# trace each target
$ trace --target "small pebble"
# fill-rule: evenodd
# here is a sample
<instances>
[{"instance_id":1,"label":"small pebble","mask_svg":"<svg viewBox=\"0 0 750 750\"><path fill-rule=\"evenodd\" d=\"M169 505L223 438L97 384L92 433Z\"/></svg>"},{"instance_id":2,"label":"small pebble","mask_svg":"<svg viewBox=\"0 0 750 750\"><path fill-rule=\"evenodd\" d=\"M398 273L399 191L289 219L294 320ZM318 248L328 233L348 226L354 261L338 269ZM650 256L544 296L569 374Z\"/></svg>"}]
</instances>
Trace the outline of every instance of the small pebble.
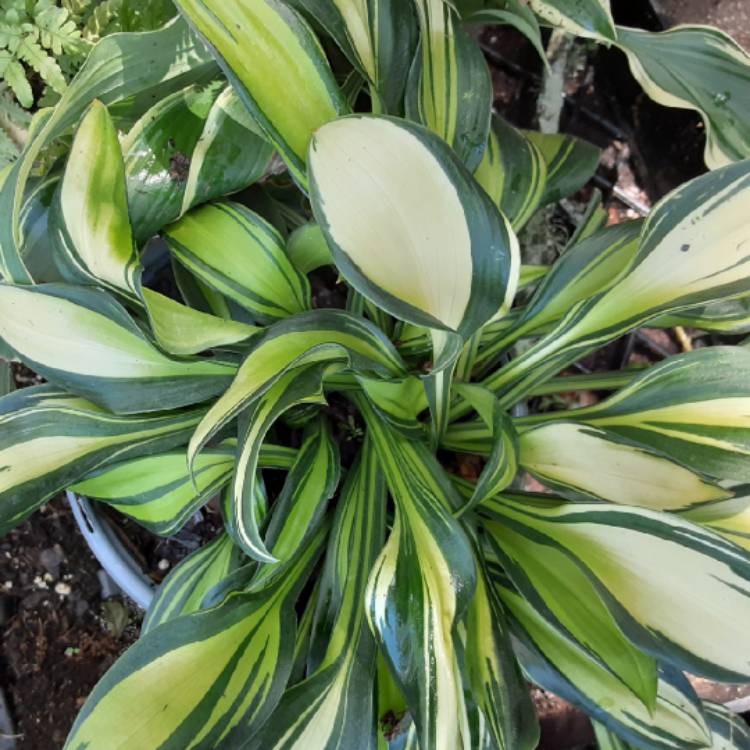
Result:
<instances>
[{"instance_id":1,"label":"small pebble","mask_svg":"<svg viewBox=\"0 0 750 750\"><path fill-rule=\"evenodd\" d=\"M54 588L54 592L61 596L69 596L72 590L70 585L64 582L58 582Z\"/></svg>"},{"instance_id":2,"label":"small pebble","mask_svg":"<svg viewBox=\"0 0 750 750\"><path fill-rule=\"evenodd\" d=\"M40 589L49 589L47 582L37 575L33 580L35 586Z\"/></svg>"},{"instance_id":3,"label":"small pebble","mask_svg":"<svg viewBox=\"0 0 750 750\"><path fill-rule=\"evenodd\" d=\"M165 571L169 569L170 565L169 561L165 559L161 559L158 563L157 566L160 571Z\"/></svg>"},{"instance_id":4,"label":"small pebble","mask_svg":"<svg viewBox=\"0 0 750 750\"><path fill-rule=\"evenodd\" d=\"M9 590L13 588L13 582L9 580L4 582L3 586L5 590Z\"/></svg>"}]
</instances>

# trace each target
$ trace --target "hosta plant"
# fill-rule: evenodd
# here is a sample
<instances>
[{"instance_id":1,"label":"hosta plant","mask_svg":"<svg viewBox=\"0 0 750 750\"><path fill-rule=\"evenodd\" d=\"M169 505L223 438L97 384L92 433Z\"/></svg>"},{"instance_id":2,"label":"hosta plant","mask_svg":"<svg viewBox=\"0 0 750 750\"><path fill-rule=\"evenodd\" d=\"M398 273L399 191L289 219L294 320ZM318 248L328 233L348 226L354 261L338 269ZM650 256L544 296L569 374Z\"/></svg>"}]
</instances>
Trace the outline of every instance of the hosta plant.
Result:
<instances>
[{"instance_id":1,"label":"hosta plant","mask_svg":"<svg viewBox=\"0 0 750 750\"><path fill-rule=\"evenodd\" d=\"M56 107L37 112L24 153L0 178L0 335L5 356L19 359L47 381L0 400L0 529L8 531L63 488L107 504L160 535L173 535L207 501L217 502L226 530L169 573L147 614L140 639L103 678L84 706L67 740L70 750L159 748L533 750L539 737L527 683L536 683L581 707L594 718L602 748L748 748L748 734L724 708L700 703L684 672L730 683L750 680L750 357L742 345L702 348L647 367L590 377L563 374L577 360L639 326L689 325L733 333L747 329L750 294L750 59L730 38L711 28L683 27L659 35L615 26L605 0L449 4L440 0L178 0L179 18L155 32L113 34L98 43ZM541 22L622 49L648 94L663 104L697 109L706 123L708 172L664 197L646 220L606 227L595 199L560 258L551 268L524 264L524 225L542 208L576 192L597 168L597 149L570 136L520 131L493 113L488 66L465 25L481 20L514 24L542 47ZM535 395L601 389L610 396L581 410L534 410ZM33 165L62 142L68 154L40 178ZM530 493L526 477L533 476L549 491Z\"/></svg>"}]
</instances>

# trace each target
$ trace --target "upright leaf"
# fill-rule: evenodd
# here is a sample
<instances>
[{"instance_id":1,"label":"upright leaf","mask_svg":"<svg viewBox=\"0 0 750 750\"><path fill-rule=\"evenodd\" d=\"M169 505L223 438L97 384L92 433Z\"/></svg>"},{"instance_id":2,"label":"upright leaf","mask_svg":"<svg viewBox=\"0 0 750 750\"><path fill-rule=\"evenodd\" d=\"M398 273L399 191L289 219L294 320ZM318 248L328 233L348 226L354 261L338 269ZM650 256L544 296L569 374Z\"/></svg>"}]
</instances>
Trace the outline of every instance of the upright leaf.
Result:
<instances>
[{"instance_id":1,"label":"upright leaf","mask_svg":"<svg viewBox=\"0 0 750 750\"><path fill-rule=\"evenodd\" d=\"M401 0L305 0L289 0L289 4L299 9L311 19L323 25L353 65L369 82L373 99L373 110L395 115L401 114L405 84L414 54L418 33L415 11L410 2Z\"/></svg>"},{"instance_id":2,"label":"upright leaf","mask_svg":"<svg viewBox=\"0 0 750 750\"><path fill-rule=\"evenodd\" d=\"M475 366L481 372L486 372L514 342L563 318L573 306L601 292L614 284L621 273L632 261L638 249L642 224L638 222L628 222L596 231L569 246L547 273L528 302L519 312L519 316L513 325L493 335L488 341L484 341Z\"/></svg>"},{"instance_id":3,"label":"upright leaf","mask_svg":"<svg viewBox=\"0 0 750 750\"><path fill-rule=\"evenodd\" d=\"M182 20L177 19L157 31L111 34L97 44L53 110L44 110L37 115L28 144L0 187L0 214L9 219L0 226L0 273L6 280L27 284L31 279L21 259L23 236L20 221L25 188L36 160L43 148L75 124L94 99L99 99L112 113L126 118L139 115L157 99L194 82L209 80L217 74L218 70L207 48L195 38Z\"/></svg>"},{"instance_id":4,"label":"upright leaf","mask_svg":"<svg viewBox=\"0 0 750 750\"><path fill-rule=\"evenodd\" d=\"M495 24L510 25L523 34L533 45L542 60L546 63L547 59L542 38L541 31L538 21L531 9L520 0L507 0L505 7L501 9L480 7L484 4L483 0L473 0L477 6L477 10L466 17L467 12L471 11L470 5L472 0L469 0L469 6L462 12L465 22L490 25ZM453 3L460 9L461 3Z\"/></svg>"},{"instance_id":5,"label":"upright leaf","mask_svg":"<svg viewBox=\"0 0 750 750\"><path fill-rule=\"evenodd\" d=\"M510 485L517 475L519 451L518 436L511 421L501 408L492 393L480 386L461 384L456 386L455 391L463 396L479 414L489 432L491 445L488 459L476 483L473 493L466 506L462 509L462 513L479 505L486 499L499 493Z\"/></svg>"},{"instance_id":6,"label":"upright leaf","mask_svg":"<svg viewBox=\"0 0 750 750\"><path fill-rule=\"evenodd\" d=\"M282 0L240 0L230 3L220 0L178 0L176 5L194 28L209 42L221 67L257 123L289 168L293 176L302 186L306 186L306 156L311 135L323 124L345 113L349 107L337 85L319 42L305 21Z\"/></svg>"},{"instance_id":7,"label":"upright leaf","mask_svg":"<svg viewBox=\"0 0 750 750\"><path fill-rule=\"evenodd\" d=\"M64 271L72 275L71 281L83 280L88 283L103 286L132 298L137 298L140 284L140 263L134 244L128 212L123 159L117 132L106 107L96 100L84 116L76 132L56 200L56 210L52 223Z\"/></svg>"},{"instance_id":8,"label":"upright leaf","mask_svg":"<svg viewBox=\"0 0 750 750\"><path fill-rule=\"evenodd\" d=\"M586 184L594 175L598 167L601 154L600 150L591 144L573 136L561 133L545 133L534 131L524 131L525 137L539 149L547 166L543 195L541 201L543 205L557 202L574 194Z\"/></svg>"},{"instance_id":9,"label":"upright leaf","mask_svg":"<svg viewBox=\"0 0 750 750\"><path fill-rule=\"evenodd\" d=\"M374 680L375 676L375 642L366 622L363 602L368 575L384 540L386 487L370 441L366 439L360 455L344 485L330 537L315 612L308 664L311 676L286 692L276 710L249 748L260 750L348 750L352 748L375 750Z\"/></svg>"},{"instance_id":10,"label":"upright leaf","mask_svg":"<svg viewBox=\"0 0 750 750\"><path fill-rule=\"evenodd\" d=\"M471 747L468 720L463 691L463 680L455 629L469 605L475 588L476 574L471 543L450 513L459 501L444 472L423 443L410 441L391 428L360 398L358 402L364 415L392 496L396 503L396 512L391 533L372 570L367 591L367 605L370 622L395 680L406 699L416 726L420 747L424 750L453 750Z\"/></svg>"},{"instance_id":11,"label":"upright leaf","mask_svg":"<svg viewBox=\"0 0 750 750\"><path fill-rule=\"evenodd\" d=\"M466 673L475 700L482 715L473 747L489 747L499 750L535 750L539 740L539 727L532 702L512 648L506 615L483 566L477 574L477 588L466 618ZM482 744L486 739L483 734L489 735L489 745Z\"/></svg>"},{"instance_id":12,"label":"upright leaf","mask_svg":"<svg viewBox=\"0 0 750 750\"><path fill-rule=\"evenodd\" d=\"M322 384L328 365L323 363L294 368L285 373L250 406L240 422L239 435L239 447L231 493L227 497L227 510L229 530L241 548L252 558L267 563L278 563L279 559L268 550L261 536L260 525L263 518L256 501L259 487L258 468L265 436L278 417L295 405L324 402ZM320 520L318 510L327 501L338 479L338 458L335 453L328 434L318 435L309 439L302 455L296 458L294 477L297 482L302 476L309 480L302 488L302 496L296 498L304 504L298 509L298 523L308 511L307 521ZM306 526L302 528L287 528L279 553L287 555L296 540L297 544L307 531ZM260 576L261 580L282 566L265 565ZM296 487L289 483L284 506L286 510ZM195 458L191 455L191 472L197 464L202 453ZM277 524L284 520L279 514Z\"/></svg>"},{"instance_id":13,"label":"upright leaf","mask_svg":"<svg viewBox=\"0 0 750 750\"><path fill-rule=\"evenodd\" d=\"M359 292L396 317L418 325L456 331L466 338L512 301L521 264L510 227L486 194L441 141L420 126L391 118L354 116L333 122L317 131L310 148L311 194L315 216L328 241L338 269Z\"/></svg>"},{"instance_id":14,"label":"upright leaf","mask_svg":"<svg viewBox=\"0 0 750 750\"><path fill-rule=\"evenodd\" d=\"M531 140L500 117L494 117L487 147L482 160L475 173L475 177L504 214L511 220L514 230L518 231L525 225L540 205L545 189L547 166L541 151Z\"/></svg>"},{"instance_id":15,"label":"upright leaf","mask_svg":"<svg viewBox=\"0 0 750 750\"><path fill-rule=\"evenodd\" d=\"M274 503L266 529L265 542L280 564L262 565L252 583L257 586L274 575L277 567L295 556L300 548L314 535L324 518L328 503L336 492L340 476L340 460L338 449L326 420L318 417L305 431L302 443L280 493Z\"/></svg>"},{"instance_id":16,"label":"upright leaf","mask_svg":"<svg viewBox=\"0 0 750 750\"><path fill-rule=\"evenodd\" d=\"M354 116L331 123L316 133L310 149L311 194L314 213L327 239L338 269L355 289L379 307L407 322L431 328L433 344L432 374L426 381L433 417L433 433L439 437L445 426L452 371L464 341L494 316L510 308L518 281L520 264L516 238L506 220L452 152L441 140L418 125L391 118Z\"/></svg>"},{"instance_id":17,"label":"upright leaf","mask_svg":"<svg viewBox=\"0 0 750 750\"><path fill-rule=\"evenodd\" d=\"M491 78L484 57L475 40L463 29L451 3L440 0L414 0L419 18L421 37L420 49L413 65L407 89L406 107L409 118L424 124L451 146L470 171L478 167L487 142L493 97Z\"/></svg>"}]
</instances>

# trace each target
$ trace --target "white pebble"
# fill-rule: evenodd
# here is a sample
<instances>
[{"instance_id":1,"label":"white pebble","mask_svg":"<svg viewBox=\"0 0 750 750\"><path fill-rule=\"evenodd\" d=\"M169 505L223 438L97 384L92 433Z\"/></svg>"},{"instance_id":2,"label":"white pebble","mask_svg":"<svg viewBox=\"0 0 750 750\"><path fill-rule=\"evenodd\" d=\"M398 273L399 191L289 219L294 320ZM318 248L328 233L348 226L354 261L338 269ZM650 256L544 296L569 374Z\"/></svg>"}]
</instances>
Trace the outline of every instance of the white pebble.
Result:
<instances>
[{"instance_id":1,"label":"white pebble","mask_svg":"<svg viewBox=\"0 0 750 750\"><path fill-rule=\"evenodd\" d=\"M54 592L61 596L69 596L72 590L70 585L64 582L58 582L54 588Z\"/></svg>"},{"instance_id":2,"label":"white pebble","mask_svg":"<svg viewBox=\"0 0 750 750\"><path fill-rule=\"evenodd\" d=\"M169 569L170 565L169 561L165 559L161 559L158 563L157 567L161 571L165 571Z\"/></svg>"}]
</instances>

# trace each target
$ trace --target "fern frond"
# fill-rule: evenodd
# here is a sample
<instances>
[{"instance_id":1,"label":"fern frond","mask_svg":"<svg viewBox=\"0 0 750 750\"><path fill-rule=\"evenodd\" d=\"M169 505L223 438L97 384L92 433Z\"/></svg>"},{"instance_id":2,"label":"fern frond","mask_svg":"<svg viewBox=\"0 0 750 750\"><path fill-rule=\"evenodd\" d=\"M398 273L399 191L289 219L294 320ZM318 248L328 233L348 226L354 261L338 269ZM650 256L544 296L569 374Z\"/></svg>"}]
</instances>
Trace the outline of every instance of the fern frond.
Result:
<instances>
[{"instance_id":1,"label":"fern frond","mask_svg":"<svg viewBox=\"0 0 750 750\"><path fill-rule=\"evenodd\" d=\"M27 79L25 69L18 60L11 56L4 57L0 54L0 72L4 80L13 92L20 104L24 107L29 108L33 103L33 93L30 85Z\"/></svg>"},{"instance_id":2,"label":"fern frond","mask_svg":"<svg viewBox=\"0 0 750 750\"><path fill-rule=\"evenodd\" d=\"M46 52L40 44L30 35L23 40L16 53L18 57L29 65L51 88L59 93L64 93L67 83L60 67L54 58Z\"/></svg>"},{"instance_id":3,"label":"fern frond","mask_svg":"<svg viewBox=\"0 0 750 750\"><path fill-rule=\"evenodd\" d=\"M78 29L75 22L70 16L69 11L64 8L52 6L45 9L35 16L35 22L39 30L41 45L52 52L55 56L59 56L64 52L79 54L85 51L88 45L83 42L80 29Z\"/></svg>"}]
</instances>

